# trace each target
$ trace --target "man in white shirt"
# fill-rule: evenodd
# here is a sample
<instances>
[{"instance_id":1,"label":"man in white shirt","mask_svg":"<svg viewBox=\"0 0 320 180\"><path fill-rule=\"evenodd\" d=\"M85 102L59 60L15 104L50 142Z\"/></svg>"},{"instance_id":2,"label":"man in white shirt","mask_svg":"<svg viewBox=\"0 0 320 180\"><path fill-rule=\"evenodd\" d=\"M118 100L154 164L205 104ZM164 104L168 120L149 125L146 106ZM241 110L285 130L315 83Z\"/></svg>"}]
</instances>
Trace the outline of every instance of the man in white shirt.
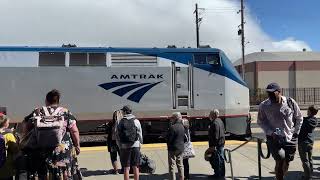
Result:
<instances>
[{"instance_id":1,"label":"man in white shirt","mask_svg":"<svg viewBox=\"0 0 320 180\"><path fill-rule=\"evenodd\" d=\"M272 154L272 155L276 162L275 171L277 180L283 180L285 175L288 170L289 162L293 160L296 149L296 141L302 124L303 118L299 107L296 102L292 98L286 97L281 95L281 90L280 86L276 83L270 83L266 89L269 98L262 102L259 106L258 118L257 122L259 126L263 129L267 137L267 143Z\"/></svg>"}]
</instances>

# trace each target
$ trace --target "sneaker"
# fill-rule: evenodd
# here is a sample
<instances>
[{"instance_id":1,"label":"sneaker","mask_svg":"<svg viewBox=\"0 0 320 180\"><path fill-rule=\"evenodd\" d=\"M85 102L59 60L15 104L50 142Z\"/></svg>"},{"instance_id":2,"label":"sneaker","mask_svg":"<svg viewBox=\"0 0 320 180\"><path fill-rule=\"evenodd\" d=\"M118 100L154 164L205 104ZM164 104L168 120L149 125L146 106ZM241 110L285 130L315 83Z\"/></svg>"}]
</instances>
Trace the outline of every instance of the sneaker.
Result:
<instances>
[{"instance_id":1,"label":"sneaker","mask_svg":"<svg viewBox=\"0 0 320 180\"><path fill-rule=\"evenodd\" d=\"M114 174L117 175L119 174L119 170L115 170Z\"/></svg>"},{"instance_id":2,"label":"sneaker","mask_svg":"<svg viewBox=\"0 0 320 180\"><path fill-rule=\"evenodd\" d=\"M110 174L118 175L119 174L118 170L111 169L110 172Z\"/></svg>"}]
</instances>

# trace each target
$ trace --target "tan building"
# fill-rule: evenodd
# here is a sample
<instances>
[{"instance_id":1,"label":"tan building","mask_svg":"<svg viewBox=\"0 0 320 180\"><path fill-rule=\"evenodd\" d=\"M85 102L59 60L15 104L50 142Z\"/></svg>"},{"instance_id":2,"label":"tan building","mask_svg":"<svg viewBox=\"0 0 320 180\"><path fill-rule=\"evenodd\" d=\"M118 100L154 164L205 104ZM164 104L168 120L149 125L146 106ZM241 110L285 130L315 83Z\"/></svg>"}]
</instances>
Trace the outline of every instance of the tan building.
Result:
<instances>
[{"instance_id":1,"label":"tan building","mask_svg":"<svg viewBox=\"0 0 320 180\"><path fill-rule=\"evenodd\" d=\"M307 101L313 97L313 101L320 96L320 52L311 52L306 51L294 52L265 52L262 50L261 52L257 52L249 54L245 56L245 79L251 91L256 95L258 90L262 90L266 87L268 83L273 82L277 82L283 89L284 94L293 97L300 98L300 96L303 96L303 102ZM242 59L238 59L234 64L239 73L241 74L241 65Z\"/></svg>"}]
</instances>

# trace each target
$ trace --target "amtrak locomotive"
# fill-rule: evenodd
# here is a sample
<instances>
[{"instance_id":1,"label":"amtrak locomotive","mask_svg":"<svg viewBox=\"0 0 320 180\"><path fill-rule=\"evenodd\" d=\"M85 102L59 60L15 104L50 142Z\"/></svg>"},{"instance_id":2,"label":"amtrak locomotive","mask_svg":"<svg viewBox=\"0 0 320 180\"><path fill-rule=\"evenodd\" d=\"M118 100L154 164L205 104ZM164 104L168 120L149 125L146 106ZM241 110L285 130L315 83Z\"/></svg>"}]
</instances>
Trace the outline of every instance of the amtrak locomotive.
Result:
<instances>
[{"instance_id":1,"label":"amtrak locomotive","mask_svg":"<svg viewBox=\"0 0 320 180\"><path fill-rule=\"evenodd\" d=\"M168 122L172 112L178 111L190 120L192 135L204 135L207 131L209 111L215 108L219 109L221 117L226 124L226 133L241 135L248 135L249 117L249 90L246 84L241 78L223 51L212 48L133 48L57 47L0 47L0 106L6 109L8 114L14 121L19 122L36 107L42 106L44 102L44 95L53 88L60 90L62 94L62 104L70 109L78 119L81 132L91 131L92 128L111 120L113 111L118 109L127 104L132 105L134 113L141 122L146 136L160 136L167 130Z\"/></svg>"}]
</instances>

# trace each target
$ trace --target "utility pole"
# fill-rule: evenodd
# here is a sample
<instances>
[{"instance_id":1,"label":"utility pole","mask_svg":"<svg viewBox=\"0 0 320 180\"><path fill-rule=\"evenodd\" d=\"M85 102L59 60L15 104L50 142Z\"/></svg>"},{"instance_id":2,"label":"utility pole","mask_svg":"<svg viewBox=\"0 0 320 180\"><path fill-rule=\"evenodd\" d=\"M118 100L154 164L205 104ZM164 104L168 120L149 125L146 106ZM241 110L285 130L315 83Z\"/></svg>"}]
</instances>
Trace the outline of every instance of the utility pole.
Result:
<instances>
[{"instance_id":1,"label":"utility pole","mask_svg":"<svg viewBox=\"0 0 320 180\"><path fill-rule=\"evenodd\" d=\"M195 7L195 11L194 12L196 15L196 35L197 47L198 49L200 45L199 44L199 25L198 10L198 5L196 2Z\"/></svg>"},{"instance_id":2,"label":"utility pole","mask_svg":"<svg viewBox=\"0 0 320 180\"><path fill-rule=\"evenodd\" d=\"M196 2L195 6L195 10L194 13L196 16L196 22L195 20L196 24L196 32L197 48L201 47L200 46L199 37L199 31L200 25L202 21L203 18L201 17L199 17L199 10L205 11L204 10L206 9L204 8L198 8L198 4ZM201 16L201 11L200 14Z\"/></svg>"},{"instance_id":3,"label":"utility pole","mask_svg":"<svg viewBox=\"0 0 320 180\"><path fill-rule=\"evenodd\" d=\"M245 79L245 44L244 29L244 0L241 0L241 11L240 9L241 13L241 37L242 53L242 77L244 81Z\"/></svg>"}]
</instances>

